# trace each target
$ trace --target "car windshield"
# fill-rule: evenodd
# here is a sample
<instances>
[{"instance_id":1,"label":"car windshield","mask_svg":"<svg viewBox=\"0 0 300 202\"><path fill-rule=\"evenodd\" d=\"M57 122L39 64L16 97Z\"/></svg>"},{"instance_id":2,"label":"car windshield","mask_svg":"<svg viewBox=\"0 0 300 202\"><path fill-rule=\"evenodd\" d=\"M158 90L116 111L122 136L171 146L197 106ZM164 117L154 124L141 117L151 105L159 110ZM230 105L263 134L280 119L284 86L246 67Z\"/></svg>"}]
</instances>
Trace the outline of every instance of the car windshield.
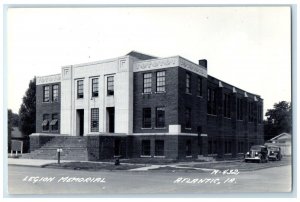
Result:
<instances>
[{"instance_id":1,"label":"car windshield","mask_svg":"<svg viewBox=\"0 0 300 202\"><path fill-rule=\"evenodd\" d=\"M274 151L279 151L279 148L277 147L269 147L269 150Z\"/></svg>"},{"instance_id":2,"label":"car windshield","mask_svg":"<svg viewBox=\"0 0 300 202\"><path fill-rule=\"evenodd\" d=\"M256 146L252 146L251 149L252 150L261 150L261 146L257 145Z\"/></svg>"}]
</instances>

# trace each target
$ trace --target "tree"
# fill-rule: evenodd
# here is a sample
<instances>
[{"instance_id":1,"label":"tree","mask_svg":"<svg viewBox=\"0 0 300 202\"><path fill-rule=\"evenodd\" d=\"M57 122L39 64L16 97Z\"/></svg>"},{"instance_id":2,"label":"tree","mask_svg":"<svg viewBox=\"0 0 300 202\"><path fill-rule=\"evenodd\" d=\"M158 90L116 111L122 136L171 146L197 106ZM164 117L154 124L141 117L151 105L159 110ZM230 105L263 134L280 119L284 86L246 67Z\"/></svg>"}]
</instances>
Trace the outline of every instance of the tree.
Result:
<instances>
[{"instance_id":1,"label":"tree","mask_svg":"<svg viewBox=\"0 0 300 202\"><path fill-rule=\"evenodd\" d=\"M272 109L268 109L266 113L267 119L268 120L264 121L264 126L265 140L268 140L284 132L290 133L292 128L292 114L291 103L284 101L280 101L282 102L276 103L274 104L274 108Z\"/></svg>"},{"instance_id":2,"label":"tree","mask_svg":"<svg viewBox=\"0 0 300 202\"><path fill-rule=\"evenodd\" d=\"M31 80L29 84L29 88L28 88L22 101L23 101L20 108L19 113L19 129L25 136L29 136L30 134L35 132L36 104L36 78L34 77L35 78Z\"/></svg>"},{"instance_id":3,"label":"tree","mask_svg":"<svg viewBox=\"0 0 300 202\"><path fill-rule=\"evenodd\" d=\"M8 109L8 151L10 151L11 145L11 136L13 129L13 127L18 127L19 123L19 118L18 114L13 113L11 109Z\"/></svg>"},{"instance_id":4,"label":"tree","mask_svg":"<svg viewBox=\"0 0 300 202\"><path fill-rule=\"evenodd\" d=\"M11 121L12 114L12 110L8 109L8 151L12 150L11 149L11 133L13 129L12 128L12 123L11 125L12 119Z\"/></svg>"}]
</instances>

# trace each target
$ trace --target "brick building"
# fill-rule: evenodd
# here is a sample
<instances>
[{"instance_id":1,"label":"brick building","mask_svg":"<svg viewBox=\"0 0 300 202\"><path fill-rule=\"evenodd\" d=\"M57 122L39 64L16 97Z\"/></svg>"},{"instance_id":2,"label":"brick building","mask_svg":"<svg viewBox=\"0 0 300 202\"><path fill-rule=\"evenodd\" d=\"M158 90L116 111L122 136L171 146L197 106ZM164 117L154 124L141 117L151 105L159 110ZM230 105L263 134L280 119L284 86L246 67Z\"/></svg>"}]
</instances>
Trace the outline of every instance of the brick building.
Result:
<instances>
[{"instance_id":1,"label":"brick building","mask_svg":"<svg viewBox=\"0 0 300 202\"><path fill-rule=\"evenodd\" d=\"M62 67L61 74L37 77L36 90L37 96L36 133L31 135L31 151L44 149L44 152L50 152L50 148L63 147L66 142L74 146L74 150L84 147L84 155L83 159L94 160L119 156L127 158L158 158L175 159L208 157L233 158L245 152L252 144L263 144L263 126L262 122L263 106L263 100L257 95L245 91L217 79L207 74L207 60L201 60L196 64L180 56L164 58L158 58L133 51L124 56L106 60ZM78 146L80 141L84 145Z\"/></svg>"}]
</instances>

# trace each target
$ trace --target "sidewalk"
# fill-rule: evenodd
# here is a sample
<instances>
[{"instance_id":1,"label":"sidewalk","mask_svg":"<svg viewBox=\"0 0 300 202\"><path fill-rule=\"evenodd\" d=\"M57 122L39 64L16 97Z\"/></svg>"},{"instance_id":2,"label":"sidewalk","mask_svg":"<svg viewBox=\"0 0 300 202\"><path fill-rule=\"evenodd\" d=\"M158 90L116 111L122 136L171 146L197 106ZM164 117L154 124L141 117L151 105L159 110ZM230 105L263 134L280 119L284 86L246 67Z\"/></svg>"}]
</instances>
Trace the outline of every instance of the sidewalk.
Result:
<instances>
[{"instance_id":1,"label":"sidewalk","mask_svg":"<svg viewBox=\"0 0 300 202\"><path fill-rule=\"evenodd\" d=\"M52 160L36 159L26 159L12 158L8 158L8 165L12 165L27 166L38 167L42 167L44 165L52 163L57 163L57 160ZM72 161L61 160L61 163L66 162L70 162Z\"/></svg>"}]
</instances>

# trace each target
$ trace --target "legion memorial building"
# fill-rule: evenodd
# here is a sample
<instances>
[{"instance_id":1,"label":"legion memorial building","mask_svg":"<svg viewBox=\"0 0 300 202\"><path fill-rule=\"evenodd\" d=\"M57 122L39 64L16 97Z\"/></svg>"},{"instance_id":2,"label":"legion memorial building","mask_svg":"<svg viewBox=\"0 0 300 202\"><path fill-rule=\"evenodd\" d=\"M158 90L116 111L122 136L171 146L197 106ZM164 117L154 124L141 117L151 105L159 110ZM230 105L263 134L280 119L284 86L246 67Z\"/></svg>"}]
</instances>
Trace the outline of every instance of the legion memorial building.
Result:
<instances>
[{"instance_id":1,"label":"legion memorial building","mask_svg":"<svg viewBox=\"0 0 300 202\"><path fill-rule=\"evenodd\" d=\"M160 58L133 51L126 55L116 58L86 63L71 65L62 67L60 74L45 76L36 78L36 132L30 136L30 148L31 152L27 157L36 158L55 158L57 148L63 148L62 159L92 160L116 158L158 158L173 159L196 158L235 158L247 151L252 144L263 144L263 100L259 95L253 94L224 82L207 74L207 60L201 60L196 64L180 56Z\"/></svg>"}]
</instances>

